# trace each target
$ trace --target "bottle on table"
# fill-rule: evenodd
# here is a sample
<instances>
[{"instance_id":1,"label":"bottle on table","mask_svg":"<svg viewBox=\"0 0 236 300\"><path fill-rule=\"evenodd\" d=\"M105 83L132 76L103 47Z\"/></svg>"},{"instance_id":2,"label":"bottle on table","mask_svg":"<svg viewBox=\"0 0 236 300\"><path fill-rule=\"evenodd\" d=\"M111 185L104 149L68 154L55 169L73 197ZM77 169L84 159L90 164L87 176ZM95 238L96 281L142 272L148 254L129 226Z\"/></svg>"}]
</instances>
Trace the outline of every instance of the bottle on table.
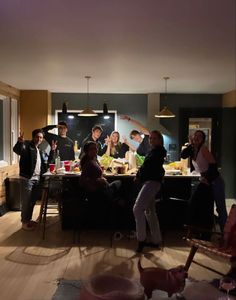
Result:
<instances>
[{"instance_id":1,"label":"bottle on table","mask_svg":"<svg viewBox=\"0 0 236 300\"><path fill-rule=\"evenodd\" d=\"M74 143L74 147L75 159L78 159L80 151L80 149L78 147L78 141L75 141Z\"/></svg>"},{"instance_id":2,"label":"bottle on table","mask_svg":"<svg viewBox=\"0 0 236 300\"><path fill-rule=\"evenodd\" d=\"M55 164L55 169L57 170L61 168L61 161L59 153L59 151L58 149L56 153Z\"/></svg>"}]
</instances>

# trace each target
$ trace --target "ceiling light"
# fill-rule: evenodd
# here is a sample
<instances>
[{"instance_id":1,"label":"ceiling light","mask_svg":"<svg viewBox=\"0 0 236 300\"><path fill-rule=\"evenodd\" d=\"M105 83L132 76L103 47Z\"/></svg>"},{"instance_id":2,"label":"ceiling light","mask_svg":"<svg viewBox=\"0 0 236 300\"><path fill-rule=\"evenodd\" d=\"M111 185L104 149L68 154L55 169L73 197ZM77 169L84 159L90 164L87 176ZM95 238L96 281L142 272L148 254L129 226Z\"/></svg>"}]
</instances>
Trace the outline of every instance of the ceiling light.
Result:
<instances>
[{"instance_id":1,"label":"ceiling light","mask_svg":"<svg viewBox=\"0 0 236 300\"><path fill-rule=\"evenodd\" d=\"M93 111L91 107L89 105L89 81L91 77L92 76L85 76L85 77L87 81L87 98L86 107L82 112L77 115L87 117L93 116L97 116L97 113Z\"/></svg>"},{"instance_id":2,"label":"ceiling light","mask_svg":"<svg viewBox=\"0 0 236 300\"><path fill-rule=\"evenodd\" d=\"M68 115L68 119L74 119L74 115Z\"/></svg>"},{"instance_id":3,"label":"ceiling light","mask_svg":"<svg viewBox=\"0 0 236 300\"><path fill-rule=\"evenodd\" d=\"M172 118L176 116L166 107L168 106L164 106L164 107L159 113L155 115L155 117L160 118ZM165 102L167 99L167 81L169 78L170 77L165 77L163 78L165 81Z\"/></svg>"}]
</instances>

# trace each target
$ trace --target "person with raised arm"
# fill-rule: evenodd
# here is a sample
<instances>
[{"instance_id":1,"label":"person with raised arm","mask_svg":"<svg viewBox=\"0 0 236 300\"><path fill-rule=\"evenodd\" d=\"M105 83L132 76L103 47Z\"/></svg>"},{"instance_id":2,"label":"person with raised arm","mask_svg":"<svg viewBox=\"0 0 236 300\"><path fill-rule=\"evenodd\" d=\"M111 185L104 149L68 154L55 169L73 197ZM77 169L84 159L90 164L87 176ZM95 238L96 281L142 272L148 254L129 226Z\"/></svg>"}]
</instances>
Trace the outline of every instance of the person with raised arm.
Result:
<instances>
[{"instance_id":1,"label":"person with raised arm","mask_svg":"<svg viewBox=\"0 0 236 300\"><path fill-rule=\"evenodd\" d=\"M137 153L138 154L142 156L146 156L146 155L151 149L149 142L149 138L150 132L145 126L138 121L133 119L130 117L126 115L123 115L119 117L123 120L126 120L140 130L133 129L130 133L130 139L134 140L135 142L139 143L139 145L136 150L135 148L135 147L127 143L127 140L124 141L128 144L128 146L134 151L135 149Z\"/></svg>"},{"instance_id":2,"label":"person with raised arm","mask_svg":"<svg viewBox=\"0 0 236 300\"><path fill-rule=\"evenodd\" d=\"M196 225L206 225L200 223L204 220L209 228L213 223L213 200L215 201L216 207L217 212L219 217L219 223L221 231L223 232L225 223L227 218L227 213L225 199L225 187L224 182L217 168L217 164L215 159L205 144L206 136L203 130L196 130L193 136L194 137L190 137L189 143L186 148L183 149L181 153L181 158L185 159L190 157L191 170L194 170L201 174L200 182L197 188L192 196L190 203L190 212L192 220L197 223Z\"/></svg>"},{"instance_id":3,"label":"person with raised arm","mask_svg":"<svg viewBox=\"0 0 236 300\"><path fill-rule=\"evenodd\" d=\"M125 155L128 150L129 150L129 146L125 143L120 142L120 135L118 131L113 131L110 136L109 135L106 139L105 152L106 150L105 154L114 158L125 158Z\"/></svg>"},{"instance_id":4,"label":"person with raised arm","mask_svg":"<svg viewBox=\"0 0 236 300\"><path fill-rule=\"evenodd\" d=\"M162 240L159 224L158 218L156 212L155 198L157 194L160 190L163 179L165 172L163 167L164 159L166 155L166 150L163 145L163 136L159 131L155 130L151 132L149 139L151 150L145 157L144 163L140 168L136 176L135 181L140 182L141 188L134 204L133 211L136 223L136 230L137 234L138 246L136 252L142 252L144 247L154 247L158 249ZM151 241L147 241L146 222L147 221L150 229L151 237Z\"/></svg>"},{"instance_id":5,"label":"person with raised arm","mask_svg":"<svg viewBox=\"0 0 236 300\"><path fill-rule=\"evenodd\" d=\"M56 125L46 125L48 126L42 128L43 131L45 136L45 139L49 144L51 146L53 141L57 143L57 149L59 152L60 157L62 161L70 160L74 160L75 158L74 148L74 144L72 140L67 136L68 128L67 122L61 121ZM48 132L50 130L55 129L53 128L58 128L58 134L59 135Z\"/></svg>"},{"instance_id":6,"label":"person with raised arm","mask_svg":"<svg viewBox=\"0 0 236 300\"><path fill-rule=\"evenodd\" d=\"M22 225L22 229L27 230L34 230L37 223L34 221L32 221L32 216L35 203L39 199L42 187L42 174L47 171L47 164L45 160L42 152L39 148L39 145L42 143L44 136L42 129L35 129L32 133L32 140L30 141L24 139L24 134L21 132L17 142L13 148L13 150L16 154L20 155L20 160L19 164L20 170L20 175L22 179L22 186L21 190L23 194L22 197L21 219ZM48 162L49 164L53 159L53 151L51 151L49 155Z\"/></svg>"}]
</instances>

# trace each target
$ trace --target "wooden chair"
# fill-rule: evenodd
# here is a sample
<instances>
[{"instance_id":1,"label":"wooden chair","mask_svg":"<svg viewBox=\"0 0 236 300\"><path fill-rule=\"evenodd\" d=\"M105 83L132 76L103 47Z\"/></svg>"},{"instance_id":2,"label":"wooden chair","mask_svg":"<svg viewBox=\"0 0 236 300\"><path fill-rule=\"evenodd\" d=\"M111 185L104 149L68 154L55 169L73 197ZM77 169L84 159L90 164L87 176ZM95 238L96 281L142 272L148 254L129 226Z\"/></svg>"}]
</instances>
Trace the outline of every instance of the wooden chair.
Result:
<instances>
[{"instance_id":1,"label":"wooden chair","mask_svg":"<svg viewBox=\"0 0 236 300\"><path fill-rule=\"evenodd\" d=\"M185 269L188 270L193 260L195 254L199 249L204 252L213 254L224 258L228 260L233 264L236 260L236 205L232 205L225 225L223 234L214 232L211 233L216 234L220 235L216 242L209 242L204 240L198 239L192 237L192 232L197 233L197 228L188 227L188 231L187 235L185 239L191 246L190 252L185 265ZM211 268L199 263L198 264L204 267L221 275L225 275Z\"/></svg>"}]
</instances>

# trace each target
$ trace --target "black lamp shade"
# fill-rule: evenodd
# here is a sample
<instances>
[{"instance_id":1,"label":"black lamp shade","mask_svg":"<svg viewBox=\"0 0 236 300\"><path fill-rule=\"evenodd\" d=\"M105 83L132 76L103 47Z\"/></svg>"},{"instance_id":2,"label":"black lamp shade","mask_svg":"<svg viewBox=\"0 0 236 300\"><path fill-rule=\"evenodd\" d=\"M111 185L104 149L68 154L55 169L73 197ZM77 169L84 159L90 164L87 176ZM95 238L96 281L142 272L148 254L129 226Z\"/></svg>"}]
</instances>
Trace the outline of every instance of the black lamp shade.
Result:
<instances>
[{"instance_id":1,"label":"black lamp shade","mask_svg":"<svg viewBox=\"0 0 236 300\"><path fill-rule=\"evenodd\" d=\"M104 103L103 106L103 113L104 115L108 115L108 108L106 103Z\"/></svg>"},{"instance_id":2,"label":"black lamp shade","mask_svg":"<svg viewBox=\"0 0 236 300\"><path fill-rule=\"evenodd\" d=\"M65 101L62 106L62 112L63 114L67 114L67 105Z\"/></svg>"}]
</instances>

